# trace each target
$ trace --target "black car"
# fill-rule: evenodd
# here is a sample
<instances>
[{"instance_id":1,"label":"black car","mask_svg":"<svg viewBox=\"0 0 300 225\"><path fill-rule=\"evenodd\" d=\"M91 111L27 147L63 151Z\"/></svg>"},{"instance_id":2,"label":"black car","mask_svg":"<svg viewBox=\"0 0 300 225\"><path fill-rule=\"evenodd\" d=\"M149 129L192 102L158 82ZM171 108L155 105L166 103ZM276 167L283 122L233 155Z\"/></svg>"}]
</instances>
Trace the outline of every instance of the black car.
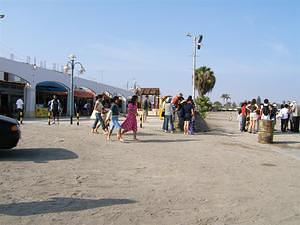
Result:
<instances>
[{"instance_id":1,"label":"black car","mask_svg":"<svg viewBox=\"0 0 300 225\"><path fill-rule=\"evenodd\" d=\"M16 146L21 136L21 133L19 124L17 120L4 116L0 115L0 149L8 149L12 148Z\"/></svg>"}]
</instances>

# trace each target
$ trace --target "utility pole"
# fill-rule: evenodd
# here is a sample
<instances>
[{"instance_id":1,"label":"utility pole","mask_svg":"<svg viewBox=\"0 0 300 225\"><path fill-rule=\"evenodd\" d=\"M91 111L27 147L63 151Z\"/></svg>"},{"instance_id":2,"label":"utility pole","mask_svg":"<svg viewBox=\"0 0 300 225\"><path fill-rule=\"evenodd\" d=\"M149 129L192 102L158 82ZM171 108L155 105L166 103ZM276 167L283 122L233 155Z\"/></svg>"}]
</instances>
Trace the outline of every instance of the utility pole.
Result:
<instances>
[{"instance_id":1,"label":"utility pole","mask_svg":"<svg viewBox=\"0 0 300 225\"><path fill-rule=\"evenodd\" d=\"M81 69L80 68L80 72L81 74L85 72L85 70L83 66L79 61L75 62L76 60L76 56L73 54L72 53L69 57L69 60L71 61L68 61L64 68L65 73L69 73L68 72L71 68L71 73L70 82L71 80L70 88L70 92L69 90L70 96L70 123L71 125L73 124L73 120L74 102L74 73L75 65L79 65Z\"/></svg>"},{"instance_id":2,"label":"utility pole","mask_svg":"<svg viewBox=\"0 0 300 225\"><path fill-rule=\"evenodd\" d=\"M195 101L195 78L196 64L197 52L197 48L198 50L200 49L202 44L203 35L201 35L195 36L190 33L187 33L187 36L193 39L193 64L192 81L192 96Z\"/></svg>"}]
</instances>

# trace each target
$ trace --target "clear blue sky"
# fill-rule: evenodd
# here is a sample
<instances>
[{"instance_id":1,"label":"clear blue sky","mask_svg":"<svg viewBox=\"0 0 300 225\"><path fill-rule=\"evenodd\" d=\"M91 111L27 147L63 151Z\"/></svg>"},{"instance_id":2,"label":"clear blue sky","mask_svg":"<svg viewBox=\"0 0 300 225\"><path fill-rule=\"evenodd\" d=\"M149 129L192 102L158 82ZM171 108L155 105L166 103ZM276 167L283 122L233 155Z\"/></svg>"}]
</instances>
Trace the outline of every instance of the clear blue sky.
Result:
<instances>
[{"instance_id":1,"label":"clear blue sky","mask_svg":"<svg viewBox=\"0 0 300 225\"><path fill-rule=\"evenodd\" d=\"M197 34L204 34L203 47L198 53L197 66L205 65L211 67L217 78L216 87L210 95L213 101L220 100L220 94L229 93L233 101L237 102L259 96L266 97L279 102L285 99L300 100L300 5L300 1L294 0L180 0L138 0L0 0L0 12L7 16L0 22L0 55L8 56L8 51L13 51L18 57L35 56L38 60L46 60L48 66L52 67L53 62L63 65L70 53L75 53L80 61L85 65L87 72L83 75L87 78L125 88L127 82L135 78L141 87L160 87L164 94L174 94L180 91L186 95L191 94L192 55L192 41L185 35L188 31Z\"/></svg>"}]
</instances>

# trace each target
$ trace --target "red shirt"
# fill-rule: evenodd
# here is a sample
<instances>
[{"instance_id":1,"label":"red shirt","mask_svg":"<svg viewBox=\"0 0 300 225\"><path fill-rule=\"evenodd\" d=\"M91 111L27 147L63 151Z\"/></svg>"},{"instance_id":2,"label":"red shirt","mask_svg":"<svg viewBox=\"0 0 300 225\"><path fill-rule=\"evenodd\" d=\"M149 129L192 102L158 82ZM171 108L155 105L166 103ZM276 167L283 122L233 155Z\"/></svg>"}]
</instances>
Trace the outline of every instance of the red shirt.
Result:
<instances>
[{"instance_id":1,"label":"red shirt","mask_svg":"<svg viewBox=\"0 0 300 225\"><path fill-rule=\"evenodd\" d=\"M178 106L180 97L178 96L174 96L172 100L172 104L176 106Z\"/></svg>"},{"instance_id":2,"label":"red shirt","mask_svg":"<svg viewBox=\"0 0 300 225\"><path fill-rule=\"evenodd\" d=\"M244 116L246 116L246 106L244 105L241 109L241 114Z\"/></svg>"}]
</instances>

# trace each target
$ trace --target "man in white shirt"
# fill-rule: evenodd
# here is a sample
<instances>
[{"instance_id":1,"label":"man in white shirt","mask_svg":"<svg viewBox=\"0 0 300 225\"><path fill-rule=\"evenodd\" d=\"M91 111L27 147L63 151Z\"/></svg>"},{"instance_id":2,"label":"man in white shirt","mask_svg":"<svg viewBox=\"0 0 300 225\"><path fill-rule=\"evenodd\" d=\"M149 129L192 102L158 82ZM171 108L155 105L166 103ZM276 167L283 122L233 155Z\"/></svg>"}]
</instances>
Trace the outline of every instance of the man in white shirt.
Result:
<instances>
[{"instance_id":1,"label":"man in white shirt","mask_svg":"<svg viewBox=\"0 0 300 225\"><path fill-rule=\"evenodd\" d=\"M285 104L285 105L281 107L280 113L281 117L281 130L282 132L286 132L287 127L288 123L289 115L289 111L288 106L289 108L288 104Z\"/></svg>"},{"instance_id":2,"label":"man in white shirt","mask_svg":"<svg viewBox=\"0 0 300 225\"><path fill-rule=\"evenodd\" d=\"M102 103L103 97L103 96L104 95L100 94L96 96L96 100L94 108L95 120L92 127L92 133L98 133L98 129L99 127L98 122L100 122L100 126L101 126L105 134L107 133L107 127L106 129L105 124L101 114L106 112Z\"/></svg>"},{"instance_id":3,"label":"man in white shirt","mask_svg":"<svg viewBox=\"0 0 300 225\"><path fill-rule=\"evenodd\" d=\"M23 109L24 103L21 97L16 101L16 108L18 115L18 119L20 122L20 113L22 112L23 114Z\"/></svg>"}]
</instances>

